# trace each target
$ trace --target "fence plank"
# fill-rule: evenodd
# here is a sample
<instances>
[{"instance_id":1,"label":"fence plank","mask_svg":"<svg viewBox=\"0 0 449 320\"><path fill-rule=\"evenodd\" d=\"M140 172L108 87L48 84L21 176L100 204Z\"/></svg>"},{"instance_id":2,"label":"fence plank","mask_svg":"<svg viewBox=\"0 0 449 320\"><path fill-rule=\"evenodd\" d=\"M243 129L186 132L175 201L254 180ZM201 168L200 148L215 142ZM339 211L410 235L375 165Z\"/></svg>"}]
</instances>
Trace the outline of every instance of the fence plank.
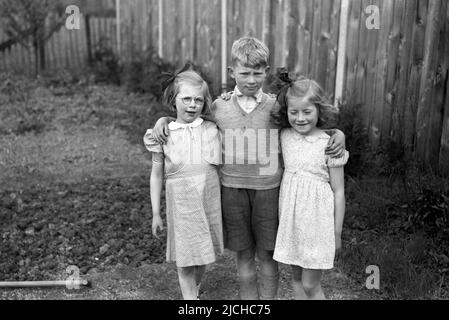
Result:
<instances>
[{"instance_id":1,"label":"fence plank","mask_svg":"<svg viewBox=\"0 0 449 320\"><path fill-rule=\"evenodd\" d=\"M333 1L326 0L319 2L321 9L317 8L321 13L321 20L319 29L318 34L319 41L318 46L318 53L315 59L314 63L317 67L316 69L317 73L315 78L325 91L325 92L329 92L329 88L327 86L327 80L331 66L330 65L330 57L329 55L332 51L330 39L331 39L331 32L330 27L331 21L332 7Z\"/></svg>"},{"instance_id":2,"label":"fence plank","mask_svg":"<svg viewBox=\"0 0 449 320\"><path fill-rule=\"evenodd\" d=\"M375 65L374 70L374 90L371 108L373 116L372 125L372 141L375 147L379 143L382 136L388 139L388 131L390 123L390 118L391 114L388 108L385 100L386 92L385 92L388 68L388 60L391 59L388 49L392 19L394 4L392 1L382 1L378 4L381 13L380 18L382 25L379 31L373 30L368 31L371 33L376 33L378 43L377 45L374 64Z\"/></svg>"},{"instance_id":3,"label":"fence plank","mask_svg":"<svg viewBox=\"0 0 449 320\"><path fill-rule=\"evenodd\" d=\"M326 82L324 86L328 94L331 94L331 100L335 99L335 89L337 73L338 44L340 31L340 25L339 20L340 18L341 0L332 0L332 10L329 19L330 19L328 32L330 37L329 41L328 56L328 65L326 71L327 77Z\"/></svg>"},{"instance_id":4,"label":"fence plank","mask_svg":"<svg viewBox=\"0 0 449 320\"><path fill-rule=\"evenodd\" d=\"M438 169L443 173L449 176L449 53L449 6L447 2L443 1L440 19L441 23L440 42L441 44L438 51L439 56L438 60L440 63L439 70L440 72L437 77L436 99L437 103L441 103L441 129L440 150L438 151L439 157Z\"/></svg>"},{"instance_id":5,"label":"fence plank","mask_svg":"<svg viewBox=\"0 0 449 320\"><path fill-rule=\"evenodd\" d=\"M311 50L311 54L309 60L309 69L311 72L310 78L316 79L320 82L321 75L319 75L319 66L322 62L318 66L315 62L319 56L320 49L321 43L320 39L321 19L321 10L318 9L321 5L321 0L313 0L313 13L312 33Z\"/></svg>"},{"instance_id":6,"label":"fence plank","mask_svg":"<svg viewBox=\"0 0 449 320\"><path fill-rule=\"evenodd\" d=\"M403 23L405 8L405 0L396 0L393 4L393 17L389 36L387 53L388 51L387 64L387 75L385 91L385 102L384 109L381 132L382 132L382 137L393 139L393 120L397 113L397 88L399 76L400 59L399 52L401 40L401 28ZM400 143L400 141L394 141Z\"/></svg>"},{"instance_id":7,"label":"fence plank","mask_svg":"<svg viewBox=\"0 0 449 320\"><path fill-rule=\"evenodd\" d=\"M432 114L437 111L433 102L435 90L434 82L437 69L436 53L439 45L439 40L438 36L440 27L439 13L442 7L442 0L432 0L429 4L429 15L428 24L425 35L424 48L424 58L422 76L420 87L420 97L418 105L416 130L417 132L417 157L425 163L429 164L436 168L438 156L435 159L435 148L439 146L439 141L432 138L431 134L433 130L434 121L432 121Z\"/></svg>"},{"instance_id":8,"label":"fence plank","mask_svg":"<svg viewBox=\"0 0 449 320\"><path fill-rule=\"evenodd\" d=\"M360 29L361 10L362 0L354 0L349 2L349 17L347 37L347 58L346 69L345 86L344 84L345 89L344 96L343 100L350 101L354 101L354 92L356 85L357 65L358 67L357 60L358 57L365 59L366 51L362 52L358 52L358 45L359 41L357 41L361 28ZM355 102L358 103L359 101Z\"/></svg>"},{"instance_id":9,"label":"fence plank","mask_svg":"<svg viewBox=\"0 0 449 320\"><path fill-rule=\"evenodd\" d=\"M412 63L412 54L413 36L415 17L414 11L417 6L417 0L408 0L404 2L404 18L402 21L401 29L402 37L400 38L399 51L399 69L397 81L397 91L393 105L392 126L392 139L401 144L404 148L405 154L408 159L411 155L413 145L414 125L414 120L411 107L407 100L408 98L407 91L409 80L411 76L410 72Z\"/></svg>"}]
</instances>

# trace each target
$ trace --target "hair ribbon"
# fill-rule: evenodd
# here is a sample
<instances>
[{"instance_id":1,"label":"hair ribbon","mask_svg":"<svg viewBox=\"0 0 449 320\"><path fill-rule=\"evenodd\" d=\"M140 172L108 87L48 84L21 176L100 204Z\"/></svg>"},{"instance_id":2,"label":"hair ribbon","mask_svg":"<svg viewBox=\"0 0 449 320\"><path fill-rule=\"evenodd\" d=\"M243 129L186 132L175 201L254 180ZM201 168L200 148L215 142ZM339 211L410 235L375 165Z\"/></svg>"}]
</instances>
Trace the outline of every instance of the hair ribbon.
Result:
<instances>
[{"instance_id":1,"label":"hair ribbon","mask_svg":"<svg viewBox=\"0 0 449 320\"><path fill-rule=\"evenodd\" d=\"M174 72L163 72L159 78L161 82L161 87L163 93L175 80L178 75L182 73L191 69L193 65L189 62L188 62L181 68Z\"/></svg>"}]
</instances>

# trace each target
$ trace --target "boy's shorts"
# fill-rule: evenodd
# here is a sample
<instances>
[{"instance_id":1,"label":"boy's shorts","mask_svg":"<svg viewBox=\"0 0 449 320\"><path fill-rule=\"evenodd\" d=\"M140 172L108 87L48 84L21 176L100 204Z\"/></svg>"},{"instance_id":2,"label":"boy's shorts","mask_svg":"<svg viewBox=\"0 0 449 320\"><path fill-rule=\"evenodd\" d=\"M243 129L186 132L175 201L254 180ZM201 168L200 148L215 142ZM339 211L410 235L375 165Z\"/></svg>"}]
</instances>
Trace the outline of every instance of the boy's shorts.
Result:
<instances>
[{"instance_id":1,"label":"boy's shorts","mask_svg":"<svg viewBox=\"0 0 449 320\"><path fill-rule=\"evenodd\" d=\"M279 187L274 189L266 190L260 190L229 188L222 186L222 207L224 239L225 247L230 250L235 251L240 251L252 248L256 248L270 251L274 251L279 220L278 215Z\"/></svg>"}]
</instances>

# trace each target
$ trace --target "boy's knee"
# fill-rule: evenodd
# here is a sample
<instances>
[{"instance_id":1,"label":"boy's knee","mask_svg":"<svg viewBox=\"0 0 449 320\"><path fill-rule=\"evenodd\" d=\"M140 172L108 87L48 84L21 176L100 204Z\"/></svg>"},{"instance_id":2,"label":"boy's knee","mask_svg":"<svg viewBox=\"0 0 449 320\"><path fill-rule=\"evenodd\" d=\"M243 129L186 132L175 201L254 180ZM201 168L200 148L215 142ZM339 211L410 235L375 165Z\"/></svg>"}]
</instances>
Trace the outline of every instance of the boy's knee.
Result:
<instances>
[{"instance_id":1,"label":"boy's knee","mask_svg":"<svg viewBox=\"0 0 449 320\"><path fill-rule=\"evenodd\" d=\"M255 256L255 248L251 248L243 250L237 252L237 256L238 260L245 262L251 261L254 260Z\"/></svg>"},{"instance_id":2,"label":"boy's knee","mask_svg":"<svg viewBox=\"0 0 449 320\"><path fill-rule=\"evenodd\" d=\"M260 249L257 250L257 255L258 259L262 262L270 262L274 261L273 258L274 251L271 251Z\"/></svg>"}]
</instances>

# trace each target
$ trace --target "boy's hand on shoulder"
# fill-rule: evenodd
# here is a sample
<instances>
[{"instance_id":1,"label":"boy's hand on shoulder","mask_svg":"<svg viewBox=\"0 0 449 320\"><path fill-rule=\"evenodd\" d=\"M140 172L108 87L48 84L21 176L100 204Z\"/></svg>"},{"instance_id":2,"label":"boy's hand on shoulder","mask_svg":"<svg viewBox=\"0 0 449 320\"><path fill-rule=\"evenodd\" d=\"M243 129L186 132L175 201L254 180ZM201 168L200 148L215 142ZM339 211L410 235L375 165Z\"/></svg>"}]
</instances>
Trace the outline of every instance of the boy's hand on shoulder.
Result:
<instances>
[{"instance_id":1,"label":"boy's hand on shoulder","mask_svg":"<svg viewBox=\"0 0 449 320\"><path fill-rule=\"evenodd\" d=\"M234 92L232 91L228 92L226 92L221 94L220 99L227 101L229 101L231 98Z\"/></svg>"},{"instance_id":2,"label":"boy's hand on shoulder","mask_svg":"<svg viewBox=\"0 0 449 320\"><path fill-rule=\"evenodd\" d=\"M337 129L336 129L334 134L332 135L326 148L326 155L330 156L333 158L339 158L343 156L344 156L345 148L345 136L343 132Z\"/></svg>"},{"instance_id":3,"label":"boy's hand on shoulder","mask_svg":"<svg viewBox=\"0 0 449 320\"><path fill-rule=\"evenodd\" d=\"M169 128L168 130L169 118L165 117L162 117L157 121L155 125L152 133L153 139L154 139L160 144L166 144L168 136Z\"/></svg>"}]
</instances>

